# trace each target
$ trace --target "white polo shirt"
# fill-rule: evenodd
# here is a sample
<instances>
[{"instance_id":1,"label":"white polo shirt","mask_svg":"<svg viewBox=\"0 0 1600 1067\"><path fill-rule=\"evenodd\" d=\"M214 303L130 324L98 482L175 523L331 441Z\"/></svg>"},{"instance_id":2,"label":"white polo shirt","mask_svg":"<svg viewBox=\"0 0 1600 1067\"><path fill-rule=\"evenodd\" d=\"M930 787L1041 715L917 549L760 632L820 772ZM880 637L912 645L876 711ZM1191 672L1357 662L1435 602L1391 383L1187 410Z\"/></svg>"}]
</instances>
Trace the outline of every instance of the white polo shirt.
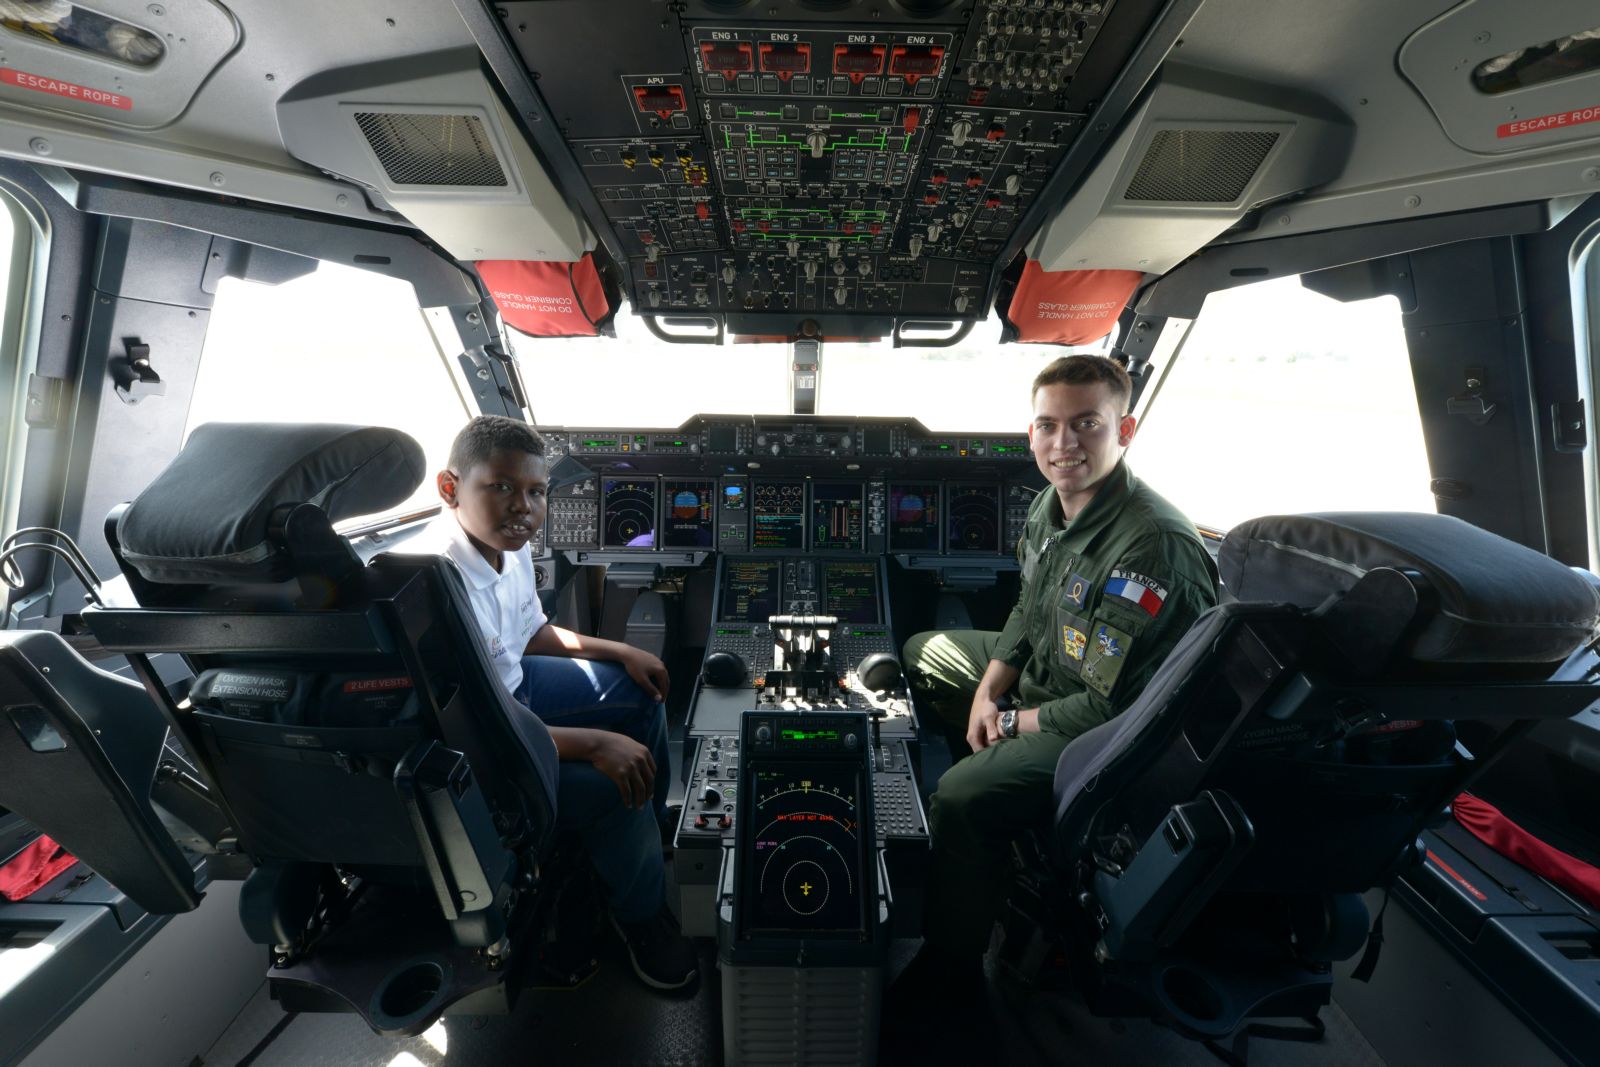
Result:
<instances>
[{"instance_id":1,"label":"white polo shirt","mask_svg":"<svg viewBox=\"0 0 1600 1067\"><path fill-rule=\"evenodd\" d=\"M485 648L507 690L513 694L523 681L521 660L529 640L548 622L537 593L530 548L526 546L515 552L502 553L502 570L498 572L487 562L460 525L456 509L445 508L422 532L396 548L404 553L445 555L455 563L463 578Z\"/></svg>"}]
</instances>

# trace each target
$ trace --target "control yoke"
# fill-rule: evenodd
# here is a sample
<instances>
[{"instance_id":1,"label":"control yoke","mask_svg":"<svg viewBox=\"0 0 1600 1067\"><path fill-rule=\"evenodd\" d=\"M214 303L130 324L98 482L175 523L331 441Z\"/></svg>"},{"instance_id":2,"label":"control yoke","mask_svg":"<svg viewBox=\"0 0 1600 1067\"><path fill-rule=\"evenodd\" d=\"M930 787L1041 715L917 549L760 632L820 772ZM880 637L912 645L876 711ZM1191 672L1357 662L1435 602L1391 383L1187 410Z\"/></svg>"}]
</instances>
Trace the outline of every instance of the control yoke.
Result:
<instances>
[{"instance_id":1,"label":"control yoke","mask_svg":"<svg viewBox=\"0 0 1600 1067\"><path fill-rule=\"evenodd\" d=\"M839 621L835 616L798 614L771 616L769 622L774 642L773 669L766 674L764 695L774 699L793 697L824 699L830 696L840 683L833 666L830 645L832 631Z\"/></svg>"}]
</instances>

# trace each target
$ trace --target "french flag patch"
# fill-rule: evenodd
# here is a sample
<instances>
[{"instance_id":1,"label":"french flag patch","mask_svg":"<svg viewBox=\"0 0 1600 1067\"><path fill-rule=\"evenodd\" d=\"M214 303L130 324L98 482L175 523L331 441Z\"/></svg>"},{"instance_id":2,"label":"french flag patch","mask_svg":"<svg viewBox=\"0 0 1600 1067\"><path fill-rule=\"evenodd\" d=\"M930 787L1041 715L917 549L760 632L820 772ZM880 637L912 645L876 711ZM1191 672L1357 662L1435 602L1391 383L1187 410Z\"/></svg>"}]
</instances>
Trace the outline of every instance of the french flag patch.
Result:
<instances>
[{"instance_id":1,"label":"french flag patch","mask_svg":"<svg viewBox=\"0 0 1600 1067\"><path fill-rule=\"evenodd\" d=\"M1147 577L1134 572L1114 569L1105 584L1104 589L1107 595L1126 599L1142 609L1153 618L1158 614L1167 595L1168 590Z\"/></svg>"}]
</instances>

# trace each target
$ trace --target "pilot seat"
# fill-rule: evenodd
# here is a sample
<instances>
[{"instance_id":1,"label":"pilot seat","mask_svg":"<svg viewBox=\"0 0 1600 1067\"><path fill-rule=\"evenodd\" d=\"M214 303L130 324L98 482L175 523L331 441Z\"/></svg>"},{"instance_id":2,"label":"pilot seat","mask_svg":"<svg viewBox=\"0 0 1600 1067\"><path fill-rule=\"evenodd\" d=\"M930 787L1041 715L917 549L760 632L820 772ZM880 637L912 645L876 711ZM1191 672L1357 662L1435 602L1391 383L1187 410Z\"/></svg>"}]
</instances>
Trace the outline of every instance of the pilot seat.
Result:
<instances>
[{"instance_id":1,"label":"pilot seat","mask_svg":"<svg viewBox=\"0 0 1600 1067\"><path fill-rule=\"evenodd\" d=\"M510 1009L537 929L541 871L554 823L558 755L544 726L505 693L481 645L461 578L442 557L382 555L365 564L334 523L395 507L410 496L425 473L422 449L407 435L391 429L296 424L207 424L137 499L112 511L105 530L135 603L89 606L83 620L106 650L124 654L195 767L195 787L220 814L219 851L249 858L239 909L247 935L270 948L271 993L290 1010L356 1011L378 1032L418 1034L447 1009L481 1014ZM138 834L114 834L122 849L143 848L146 870L164 872L151 901L167 912L194 906L193 873L153 825L105 757L78 745L99 786L49 829L92 865L108 825L131 826ZM180 656L190 676L169 684L152 659L167 652ZM41 771L52 752L30 750L20 756ZM71 705L62 703L60 732L75 730ZM95 670L79 660L73 675Z\"/></svg>"},{"instance_id":2,"label":"pilot seat","mask_svg":"<svg viewBox=\"0 0 1600 1067\"><path fill-rule=\"evenodd\" d=\"M1369 946L1355 974L1370 973L1382 936L1365 903L1423 856L1419 835L1486 767L1540 719L1571 717L1595 701L1592 685L1550 680L1561 662L1594 638L1600 602L1590 582L1553 559L1450 517L1424 514L1352 513L1260 518L1236 527L1223 543L1218 564L1231 599L1200 617L1130 709L1068 745L1056 770L1054 825L1046 843L1051 874L1019 880L1001 958L1018 965L1042 958L1041 944L1064 944L1074 980L1097 1015L1154 1018L1209 1044L1225 1061L1243 1062L1249 1033L1313 1039L1322 1032L1318 1012L1331 998L1333 966ZM1309 1026L1264 1026L1267 1018L1308 1021Z\"/></svg>"}]
</instances>

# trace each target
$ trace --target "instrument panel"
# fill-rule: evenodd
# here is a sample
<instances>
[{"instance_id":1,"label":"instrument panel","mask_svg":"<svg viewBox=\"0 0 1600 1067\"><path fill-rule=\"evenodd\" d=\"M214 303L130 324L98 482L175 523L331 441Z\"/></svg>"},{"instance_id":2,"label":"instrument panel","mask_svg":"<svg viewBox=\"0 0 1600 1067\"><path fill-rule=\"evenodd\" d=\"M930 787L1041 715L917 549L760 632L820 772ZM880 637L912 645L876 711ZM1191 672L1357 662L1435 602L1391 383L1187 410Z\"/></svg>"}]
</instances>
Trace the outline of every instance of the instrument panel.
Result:
<instances>
[{"instance_id":1,"label":"instrument panel","mask_svg":"<svg viewBox=\"0 0 1600 1067\"><path fill-rule=\"evenodd\" d=\"M550 550L634 553L715 551L773 556L891 554L960 558L1011 557L1039 484L1025 436L931 433L911 419L811 419L795 416L747 418L701 416L674 430L541 427L554 476L545 534Z\"/></svg>"},{"instance_id":2,"label":"instrument panel","mask_svg":"<svg viewBox=\"0 0 1600 1067\"><path fill-rule=\"evenodd\" d=\"M740 315L745 332L790 333L804 313L978 319L987 313L1001 271L1042 219L1047 184L1157 7L1146 0L890 0L866 5L817 0L754 3L747 0L615 0L606 19L593 19L591 2L544 0L536 5L540 33L528 32L533 2L497 4L522 61L560 124L560 134L601 214L590 223L607 231L632 305L641 312Z\"/></svg>"}]
</instances>

